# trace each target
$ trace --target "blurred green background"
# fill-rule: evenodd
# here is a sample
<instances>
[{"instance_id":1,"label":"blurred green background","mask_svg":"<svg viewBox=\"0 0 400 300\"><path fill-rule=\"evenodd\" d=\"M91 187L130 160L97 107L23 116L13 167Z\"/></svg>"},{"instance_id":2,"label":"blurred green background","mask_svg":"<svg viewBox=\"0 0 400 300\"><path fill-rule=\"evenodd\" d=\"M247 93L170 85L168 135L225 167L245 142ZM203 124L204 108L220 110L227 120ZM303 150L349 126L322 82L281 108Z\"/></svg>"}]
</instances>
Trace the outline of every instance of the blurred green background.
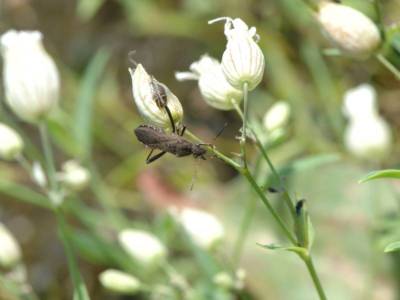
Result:
<instances>
[{"instance_id":1,"label":"blurred green background","mask_svg":"<svg viewBox=\"0 0 400 300\"><path fill-rule=\"evenodd\" d=\"M87 162L94 176L92 186L79 198L68 199L68 218L73 227L81 271L93 299L147 299L141 296L124 298L110 294L99 285L96 275L105 268L123 265L123 258L115 247L115 231L128 226L150 228L168 242L167 206L194 204L216 214L223 222L227 235L226 240L211 258L221 264L228 262L247 200L254 197L249 188L234 171L216 159L196 161L191 158L177 159L169 155L149 166L145 165L146 149L134 138L133 129L143 122L138 115L132 99L128 53L135 49L135 59L160 81L166 84L180 99L184 108L186 125L205 141L211 141L225 122L228 126L214 144L225 153L239 152L236 136L241 123L234 113L214 110L203 101L195 82L176 82L173 72L185 70L204 53L220 58L225 47L222 24L207 25L208 20L221 16L241 17L247 24L257 27L266 61L265 77L261 84L250 96L252 119L261 119L265 111L277 100L286 100L293 106L289 137L270 151L276 165L283 170L291 192L308 200L308 206L316 231L315 262L329 299L400 299L400 257L396 254L383 254L383 247L400 237L398 182L385 181L357 184L358 180L369 171L385 167L398 167L399 144L397 139L400 122L400 86L397 80L375 60L355 61L348 58L324 56L322 50L330 47L321 34L304 3L299 0L256 0L250 1L178 0L0 0L0 33L12 28L43 31L45 47L54 58L61 72L62 90L60 109L51 120L51 132L56 144L58 163L73 156ZM43 199L36 194L28 176L16 164L0 162L0 220L8 226L21 244L30 282L40 299L71 299L68 272L61 244L58 240L53 215L43 207ZM247 271L246 285L247 299L316 299L316 295L303 264L292 253L267 251L255 244L279 242L281 238L267 211L259 204L246 242L241 266ZM343 94L347 89L364 82L372 83L378 91L380 112L392 127L396 142L391 153L381 164L360 161L348 155L342 144L342 136L346 123L341 110ZM34 142L28 145L28 155L32 158L38 157L39 145L37 132L30 126L17 120L2 104L1 119L17 128ZM175 250L169 259L188 274L205 262L194 253ZM398 20L400 15L400 3L396 0L381 1L385 25ZM199 299L224 299L212 293ZM0 292L1 299L17 299ZM252 157L257 155L254 147L248 147ZM275 206L280 207L279 199L272 197ZM267 168L263 168L263 177L268 178ZM189 189L195 177L194 191Z\"/></svg>"}]
</instances>

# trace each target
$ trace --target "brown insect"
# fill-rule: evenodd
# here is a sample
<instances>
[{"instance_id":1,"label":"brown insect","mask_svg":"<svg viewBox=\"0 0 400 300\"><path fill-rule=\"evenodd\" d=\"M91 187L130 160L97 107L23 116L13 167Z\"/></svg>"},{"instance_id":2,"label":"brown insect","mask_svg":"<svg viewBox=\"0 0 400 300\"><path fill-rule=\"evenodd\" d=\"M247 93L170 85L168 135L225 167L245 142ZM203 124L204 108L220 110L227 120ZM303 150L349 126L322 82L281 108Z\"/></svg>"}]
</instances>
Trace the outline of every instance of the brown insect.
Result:
<instances>
[{"instance_id":1,"label":"brown insect","mask_svg":"<svg viewBox=\"0 0 400 300\"><path fill-rule=\"evenodd\" d=\"M146 163L148 164L160 158L166 153L170 153L178 157L182 157L192 155L196 158L201 158L204 160L206 159L204 155L206 154L207 150L202 147L202 146L210 144L195 144L187 140L182 137L185 131L185 127L183 127L181 131L174 132L169 134L164 132L162 129L154 126L146 125L141 125L134 130L135 134L138 140L151 149L149 154L146 159ZM156 148L162 151L154 156L151 155Z\"/></svg>"}]
</instances>

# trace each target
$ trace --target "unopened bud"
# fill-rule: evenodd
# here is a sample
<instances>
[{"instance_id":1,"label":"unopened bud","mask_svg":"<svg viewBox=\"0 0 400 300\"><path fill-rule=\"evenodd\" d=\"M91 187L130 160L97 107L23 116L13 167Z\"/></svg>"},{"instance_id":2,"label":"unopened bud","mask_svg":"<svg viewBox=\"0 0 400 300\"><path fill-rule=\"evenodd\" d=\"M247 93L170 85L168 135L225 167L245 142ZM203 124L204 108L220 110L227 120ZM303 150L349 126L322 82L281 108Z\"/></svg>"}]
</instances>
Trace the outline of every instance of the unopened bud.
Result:
<instances>
[{"instance_id":1,"label":"unopened bud","mask_svg":"<svg viewBox=\"0 0 400 300\"><path fill-rule=\"evenodd\" d=\"M157 237L145 231L132 229L125 229L118 234L119 241L123 249L136 261L146 266L151 266L156 264L163 260L167 256L167 251L165 247Z\"/></svg>"},{"instance_id":2,"label":"unopened bud","mask_svg":"<svg viewBox=\"0 0 400 300\"><path fill-rule=\"evenodd\" d=\"M296 202L295 212L296 216L295 223L295 231L297 238L298 245L304 248L309 250L311 247L313 242L314 234L313 228L311 222L306 205L306 201L303 199Z\"/></svg>"},{"instance_id":3,"label":"unopened bud","mask_svg":"<svg viewBox=\"0 0 400 300\"><path fill-rule=\"evenodd\" d=\"M0 158L7 160L12 160L18 157L21 153L23 149L24 145L22 140L19 134L15 130L8 126L0 122Z\"/></svg>"},{"instance_id":4,"label":"unopened bud","mask_svg":"<svg viewBox=\"0 0 400 300\"><path fill-rule=\"evenodd\" d=\"M58 178L64 185L67 188L74 191L78 191L81 190L87 186L90 180L90 173L87 169L83 167L77 162L72 160L65 162L62 166L62 172L58 174Z\"/></svg>"},{"instance_id":5,"label":"unopened bud","mask_svg":"<svg viewBox=\"0 0 400 300\"><path fill-rule=\"evenodd\" d=\"M225 28L224 32L227 39L227 45L222 57L222 69L228 81L235 87L239 89L243 89L243 84L248 83L248 90L252 90L259 84L262 79L264 71L264 56L258 44L259 37L256 33L256 28L252 27L249 29L248 25L238 18L233 19L226 17L228 18L221 18L210 21L209 23L222 20L225 20Z\"/></svg>"},{"instance_id":6,"label":"unopened bud","mask_svg":"<svg viewBox=\"0 0 400 300\"><path fill-rule=\"evenodd\" d=\"M25 121L36 122L47 117L51 110L57 105L59 93L59 75L55 63L45 50L42 44L42 34L37 31L20 31L10 30L1 36L0 40L1 52L4 62L3 72L6 101L15 114Z\"/></svg>"},{"instance_id":7,"label":"unopened bud","mask_svg":"<svg viewBox=\"0 0 400 300\"><path fill-rule=\"evenodd\" d=\"M222 288L227 290L231 289L234 285L234 281L231 275L226 272L220 272L213 276L213 282L218 286Z\"/></svg>"},{"instance_id":8,"label":"unopened bud","mask_svg":"<svg viewBox=\"0 0 400 300\"><path fill-rule=\"evenodd\" d=\"M377 50L381 42L381 38L379 30L373 21L359 11L348 6L331 2L322 1L319 7L317 17L324 31L329 39L345 54L359 58L367 58Z\"/></svg>"},{"instance_id":9,"label":"unopened bud","mask_svg":"<svg viewBox=\"0 0 400 300\"><path fill-rule=\"evenodd\" d=\"M222 240L224 236L224 229L221 223L215 216L203 211L197 209L189 208L184 208L178 215L178 219L187 233L193 241L195 243L199 246L205 249L209 249L213 248L216 244Z\"/></svg>"},{"instance_id":10,"label":"unopened bud","mask_svg":"<svg viewBox=\"0 0 400 300\"><path fill-rule=\"evenodd\" d=\"M264 116L264 126L267 130L270 133L276 130L283 128L287 123L289 119L290 115L290 107L288 103L283 101L278 101L280 102L277 102L268 110Z\"/></svg>"},{"instance_id":11,"label":"unopened bud","mask_svg":"<svg viewBox=\"0 0 400 300\"><path fill-rule=\"evenodd\" d=\"M154 125L166 128L171 128L171 121L167 109L171 113L171 117L174 123L177 124L181 122L183 117L183 110L179 99L171 92L167 86L157 81L151 76L146 71L141 64L138 64L135 69L129 69L132 81L132 90L135 103L141 116L147 121Z\"/></svg>"},{"instance_id":12,"label":"unopened bud","mask_svg":"<svg viewBox=\"0 0 400 300\"><path fill-rule=\"evenodd\" d=\"M109 269L102 272L99 276L99 280L103 287L111 291L116 293L133 295L139 292L141 287L140 281L135 277L127 273L117 270Z\"/></svg>"},{"instance_id":13,"label":"unopened bud","mask_svg":"<svg viewBox=\"0 0 400 300\"><path fill-rule=\"evenodd\" d=\"M219 61L207 55L203 55L199 60L191 64L190 69L193 72L180 72L176 73L176 78L179 80L191 80L193 79L198 80L199 89L206 102L211 106L217 109L226 110L234 109L234 103L238 104L241 102L243 95L242 91L232 86L227 80L223 72Z\"/></svg>"},{"instance_id":14,"label":"unopened bud","mask_svg":"<svg viewBox=\"0 0 400 300\"><path fill-rule=\"evenodd\" d=\"M0 222L0 267L6 268L10 268L17 264L21 259L21 252L20 247L16 240L6 227Z\"/></svg>"}]
</instances>

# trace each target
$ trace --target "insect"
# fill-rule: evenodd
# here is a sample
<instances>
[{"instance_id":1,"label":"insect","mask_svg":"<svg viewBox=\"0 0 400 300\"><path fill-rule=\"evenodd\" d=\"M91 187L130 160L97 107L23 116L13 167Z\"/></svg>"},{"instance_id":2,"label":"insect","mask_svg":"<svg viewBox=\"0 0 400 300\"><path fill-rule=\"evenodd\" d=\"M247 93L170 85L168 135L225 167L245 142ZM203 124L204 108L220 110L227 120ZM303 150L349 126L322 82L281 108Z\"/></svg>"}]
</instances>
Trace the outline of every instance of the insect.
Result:
<instances>
[{"instance_id":1,"label":"insect","mask_svg":"<svg viewBox=\"0 0 400 300\"><path fill-rule=\"evenodd\" d=\"M137 139L145 145L151 148L150 152L146 159L146 163L148 164L162 157L165 153L169 153L173 154L178 157L182 157L192 155L196 158L206 159L204 155L206 154L207 150L202 147L202 146L210 144L195 144L187 140L182 137L185 131L185 127L183 127L181 131L174 132L170 134L166 133L160 128L154 126L148 125L141 125L134 130ZM162 151L154 156L151 155L156 148Z\"/></svg>"}]
</instances>

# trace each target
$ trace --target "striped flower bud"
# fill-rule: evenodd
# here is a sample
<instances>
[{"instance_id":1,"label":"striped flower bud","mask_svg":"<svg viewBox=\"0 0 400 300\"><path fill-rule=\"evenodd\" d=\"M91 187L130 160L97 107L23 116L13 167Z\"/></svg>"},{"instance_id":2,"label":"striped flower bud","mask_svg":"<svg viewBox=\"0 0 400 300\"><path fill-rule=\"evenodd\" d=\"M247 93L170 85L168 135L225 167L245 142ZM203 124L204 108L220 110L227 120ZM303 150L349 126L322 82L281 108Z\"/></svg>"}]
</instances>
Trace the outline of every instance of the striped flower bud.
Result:
<instances>
[{"instance_id":1,"label":"striped flower bud","mask_svg":"<svg viewBox=\"0 0 400 300\"><path fill-rule=\"evenodd\" d=\"M47 117L51 110L57 105L59 93L59 75L55 63L45 50L42 44L42 34L37 31L20 31L10 30L1 36L0 40L1 52L4 63L3 72L6 101L15 114L25 121L36 122Z\"/></svg>"},{"instance_id":2,"label":"striped flower bud","mask_svg":"<svg viewBox=\"0 0 400 300\"><path fill-rule=\"evenodd\" d=\"M19 245L13 236L5 226L0 222L0 267L5 268L10 268L16 265L21 259L21 250Z\"/></svg>"},{"instance_id":3,"label":"striped flower bud","mask_svg":"<svg viewBox=\"0 0 400 300\"><path fill-rule=\"evenodd\" d=\"M224 110L229 110L234 109L234 103L239 104L242 99L243 95L242 91L233 87L227 80L223 72L219 61L207 55L203 55L199 60L191 64L190 67L191 72L177 72L175 77L179 80L189 80L193 79L198 80L199 89L207 104L217 109Z\"/></svg>"},{"instance_id":4,"label":"striped flower bud","mask_svg":"<svg viewBox=\"0 0 400 300\"><path fill-rule=\"evenodd\" d=\"M317 14L317 18L324 32L331 41L345 54L361 59L366 58L375 52L381 43L381 38L379 30L372 20L359 11L348 6L330 2L323 1L319 6L319 10Z\"/></svg>"},{"instance_id":5,"label":"striped flower bud","mask_svg":"<svg viewBox=\"0 0 400 300\"><path fill-rule=\"evenodd\" d=\"M222 69L228 81L235 87L239 89L243 88L244 83L248 83L248 90L252 90L259 84L263 77L265 61L263 53L257 43L260 37L256 34L256 28L254 27L249 28L240 18L233 19L229 18L219 18L208 22L211 23L222 20L225 20L225 28L224 32L227 39L227 45L222 57Z\"/></svg>"},{"instance_id":6,"label":"striped flower bud","mask_svg":"<svg viewBox=\"0 0 400 300\"><path fill-rule=\"evenodd\" d=\"M135 103L141 116L147 121L157 126L165 128L171 128L171 121L167 111L166 106L171 114L174 123L177 124L181 122L183 118L183 110L179 99L171 92L167 86L157 81L151 76L146 71L141 64L138 64L135 70L129 69L132 81L132 90Z\"/></svg>"},{"instance_id":7,"label":"striped flower bud","mask_svg":"<svg viewBox=\"0 0 400 300\"><path fill-rule=\"evenodd\" d=\"M8 126L0 122L0 158L7 160L12 160L18 157L21 153L24 147L23 141L20 136L15 130Z\"/></svg>"},{"instance_id":8,"label":"striped flower bud","mask_svg":"<svg viewBox=\"0 0 400 300\"><path fill-rule=\"evenodd\" d=\"M99 276L99 280L103 287L113 292L121 294L132 295L136 294L140 291L141 285L140 281L135 277L127 273L117 270L113 269L109 269L102 272Z\"/></svg>"},{"instance_id":9,"label":"striped flower bud","mask_svg":"<svg viewBox=\"0 0 400 300\"><path fill-rule=\"evenodd\" d=\"M157 237L148 232L140 230L130 229L125 229L119 233L118 237L121 245L124 250L136 261L146 266L151 266L156 264L165 258L167 254L167 251L165 247Z\"/></svg>"}]
</instances>

